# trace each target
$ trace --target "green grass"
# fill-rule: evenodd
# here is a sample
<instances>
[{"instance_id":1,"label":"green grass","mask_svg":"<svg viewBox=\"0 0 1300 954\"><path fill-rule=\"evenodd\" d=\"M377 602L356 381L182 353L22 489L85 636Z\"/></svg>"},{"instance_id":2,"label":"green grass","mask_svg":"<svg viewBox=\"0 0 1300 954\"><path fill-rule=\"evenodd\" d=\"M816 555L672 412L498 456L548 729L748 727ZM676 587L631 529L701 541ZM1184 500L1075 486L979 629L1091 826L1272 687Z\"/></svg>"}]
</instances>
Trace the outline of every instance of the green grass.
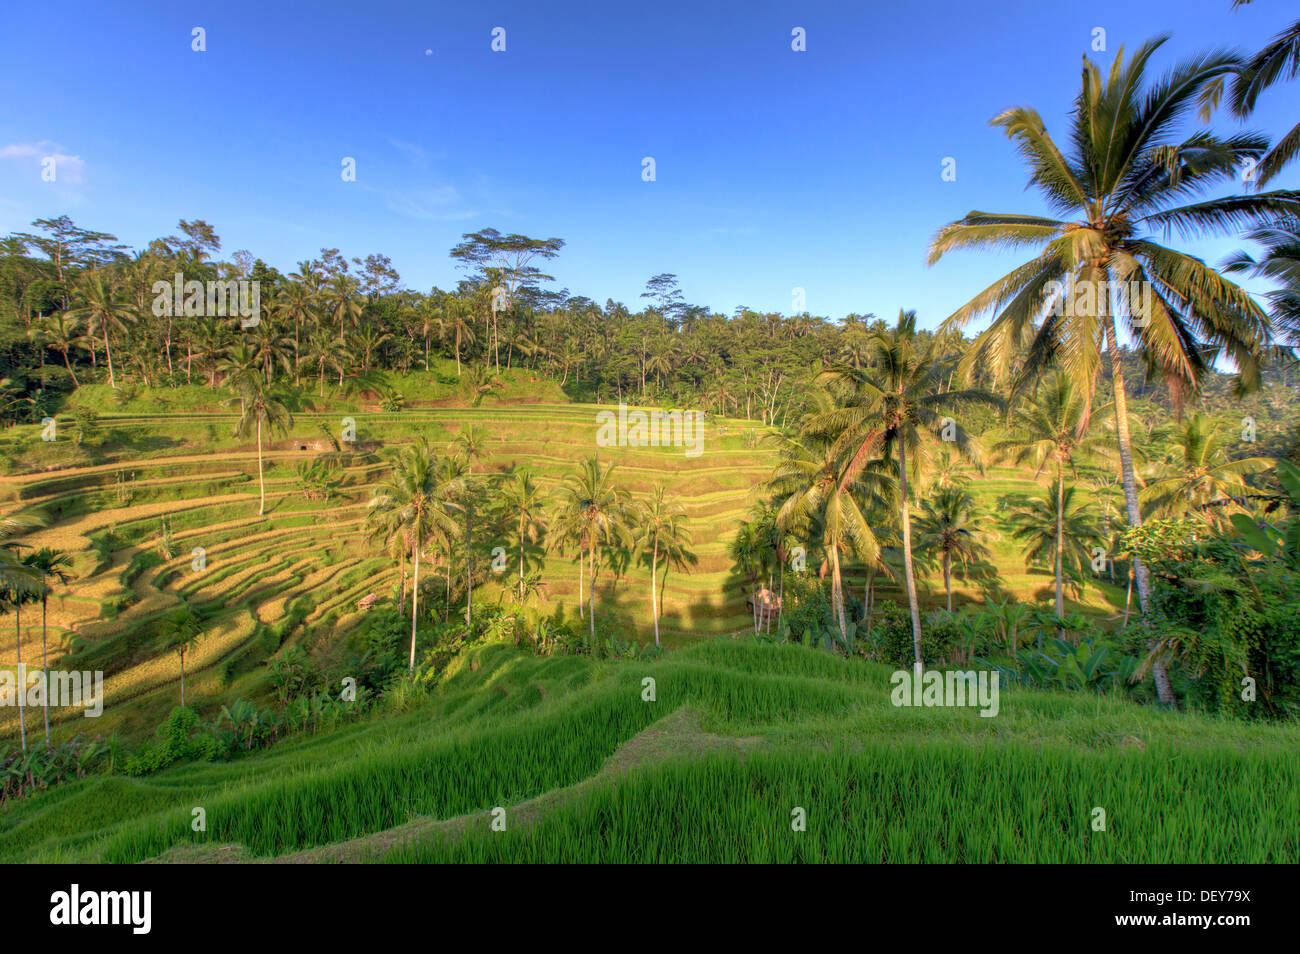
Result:
<instances>
[{"instance_id":1,"label":"green grass","mask_svg":"<svg viewBox=\"0 0 1300 954\"><path fill-rule=\"evenodd\" d=\"M406 714L375 717L228 763L175 766L146 779L92 777L0 808L0 860L141 861L169 852L237 843L263 859L314 849L347 839L362 839L352 857L406 861L879 860L1217 862L1292 861L1300 847L1300 726L1254 726L1142 708L1118 699L1004 688L998 717L982 718L973 710L896 708L889 703L889 668L798 647L710 639L654 662L599 662L577 657L540 658L502 644L463 653L429 702ZM686 748L613 777L602 769L666 717L687 710L699 713L701 728L724 746L707 756ZM394 847L383 834L399 826L472 815L461 835L436 835ZM522 820L501 833L488 831L486 812L500 805ZM807 832L792 832L790 813L796 806L807 810ZM207 832L191 831L191 811L206 809ZM1106 810L1107 831L1092 831L1092 810ZM654 678L657 700L642 701L643 679Z\"/></svg>"}]
</instances>

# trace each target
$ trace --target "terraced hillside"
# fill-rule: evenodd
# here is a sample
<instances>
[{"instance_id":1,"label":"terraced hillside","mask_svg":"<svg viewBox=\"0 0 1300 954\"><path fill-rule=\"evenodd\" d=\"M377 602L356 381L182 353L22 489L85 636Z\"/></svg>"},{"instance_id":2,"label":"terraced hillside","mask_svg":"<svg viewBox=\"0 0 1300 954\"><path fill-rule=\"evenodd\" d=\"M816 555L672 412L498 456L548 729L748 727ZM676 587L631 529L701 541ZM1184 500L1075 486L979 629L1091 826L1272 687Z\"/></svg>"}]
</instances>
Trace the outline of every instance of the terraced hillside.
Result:
<instances>
[{"instance_id":1,"label":"terraced hillside","mask_svg":"<svg viewBox=\"0 0 1300 954\"><path fill-rule=\"evenodd\" d=\"M383 711L337 730L302 736L228 763L175 765L147 778L99 774L17 802L0 813L0 861L449 861L922 861L1277 862L1293 860L1300 847L1300 736L1295 726L1260 726L1150 709L1114 697L1003 687L997 719L965 707L901 708L890 704L890 667L796 646L708 639L654 661L599 660L568 655L541 657L500 642L474 647L457 658L439 689L411 712ZM196 806L205 809L206 830L191 826ZM803 809L806 831L791 824L796 808ZM1106 813L1105 831L1092 826L1099 807Z\"/></svg>"},{"instance_id":2,"label":"terraced hillside","mask_svg":"<svg viewBox=\"0 0 1300 954\"><path fill-rule=\"evenodd\" d=\"M99 414L96 430L113 438L104 463L80 460L70 418L59 419L59 440L42 445L34 428L14 428L6 441L24 449L26 471L0 476L0 499L6 509L43 513L47 526L24 536L25 544L60 549L74 556L74 580L57 588L47 607L52 663L106 672L106 715L96 730L150 731L178 699L177 656L162 650L166 614L183 603L205 610L205 637L186 658L187 694L201 705L258 693L268 658L294 645L319 653L361 619L358 601L369 594L393 595L398 575L396 561L365 542L360 532L372 486L386 472L386 454L419 436L444 445L469 425L489 437L480 467L500 471L514 465L529 468L550 495L575 462L594 453L618 465L618 482L636 496L662 483L691 518L699 564L689 573L669 572L663 594L662 637L670 648L707 636L743 634L751 625L744 584L727 558L728 545L774 462L754 421L713 420L707 428L703 454L690 458L681 447L596 447L596 406L525 402L515 395L488 396L479 407L410 389L417 396L399 413L340 403L339 410L298 412L290 435L269 441L265 449L267 514L258 518L257 445L229 437L237 415L188 406L169 411L127 409ZM618 577L604 572L597 588L601 623L642 641L650 638L650 572L634 561ZM333 449L347 418L355 424L356 438L344 465L342 495L327 503L306 499L299 489L294 467ZM1024 599L1044 599L1050 591L1050 575L1026 571L1017 549L995 528L991 541L1003 588ZM545 561L542 612L577 616L577 561L552 552ZM1004 495L1034 489L1030 474L994 470L974 488L990 514ZM26 662L38 660L41 611L28 606L21 617ZM1086 597L1093 611L1112 611L1123 591L1098 585ZM15 658L13 625L0 628L0 659ZM925 598L935 606L942 601L942 583L932 574ZM483 540L477 560L510 541ZM490 582L475 599L497 600L501 589ZM2 731L15 731L16 713L8 709ZM981 599L974 587L960 590L959 599ZM849 585L861 593L862 577L849 573ZM63 731L85 729L78 716Z\"/></svg>"}]
</instances>

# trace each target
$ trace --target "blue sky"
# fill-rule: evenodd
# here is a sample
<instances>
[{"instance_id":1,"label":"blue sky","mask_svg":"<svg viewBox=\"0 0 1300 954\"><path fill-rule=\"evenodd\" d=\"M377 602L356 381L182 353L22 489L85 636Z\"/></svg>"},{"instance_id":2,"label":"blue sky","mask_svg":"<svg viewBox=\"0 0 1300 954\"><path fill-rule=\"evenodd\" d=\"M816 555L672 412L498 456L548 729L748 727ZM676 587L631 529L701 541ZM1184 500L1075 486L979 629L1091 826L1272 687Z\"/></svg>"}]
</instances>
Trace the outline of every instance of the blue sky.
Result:
<instances>
[{"instance_id":1,"label":"blue sky","mask_svg":"<svg viewBox=\"0 0 1300 954\"><path fill-rule=\"evenodd\" d=\"M64 214L136 247L174 231L178 219L206 218L223 238L223 256L245 248L286 272L327 245L351 256L388 253L409 288L452 287L459 276L446 253L464 232L490 227L568 242L553 268L557 288L637 306L646 278L663 271L677 273L687 300L730 313L738 305L791 313L791 288L803 287L810 312L832 316L916 308L931 327L1016 260L961 253L927 269L924 250L935 229L970 210L1041 211L1010 144L987 120L1009 105L1032 105L1060 136L1096 26L1107 30L1103 60L1160 32L1174 34L1157 61L1161 69L1192 52L1223 45L1254 51L1294 17L1294 7L1265 0L1233 12L1230 0L876 3L266 3L96 3L10 4L0 42L0 233L26 229L34 217ZM1270 89L1250 127L1275 135L1295 122L1300 83ZM1215 262L1235 246L1229 242L1185 246ZM56 183L40 181L40 155L60 155ZM807 52L791 51L792 28L806 29ZM341 180L342 158L356 158L357 182ZM190 50L193 27L206 30L206 53ZM956 182L941 181L943 158L956 159ZM506 51L491 51L491 30L506 29ZM657 181L641 180L645 156L655 157ZM1294 165L1276 187L1300 186Z\"/></svg>"}]
</instances>

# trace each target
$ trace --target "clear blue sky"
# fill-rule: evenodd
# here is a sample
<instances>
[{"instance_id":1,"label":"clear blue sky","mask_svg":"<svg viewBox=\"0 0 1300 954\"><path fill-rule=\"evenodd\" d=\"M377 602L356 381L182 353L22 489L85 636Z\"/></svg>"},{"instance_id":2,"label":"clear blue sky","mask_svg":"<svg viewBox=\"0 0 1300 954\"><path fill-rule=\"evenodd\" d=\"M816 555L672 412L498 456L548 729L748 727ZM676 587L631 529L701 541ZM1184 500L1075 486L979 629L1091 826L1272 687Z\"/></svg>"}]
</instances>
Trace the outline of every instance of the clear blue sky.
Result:
<instances>
[{"instance_id":1,"label":"clear blue sky","mask_svg":"<svg viewBox=\"0 0 1300 954\"><path fill-rule=\"evenodd\" d=\"M738 305L791 313L791 288L802 286L813 314L893 313L912 306L931 327L1013 261L962 253L927 270L924 251L935 228L971 210L1039 211L1011 145L987 121L1006 106L1033 105L1060 136L1096 26L1107 30L1105 59L1160 32L1172 32L1158 65L1219 44L1255 50L1296 15L1294 4L1263 0L1233 12L1230 0L872 3L667 2L466 3L94 2L7 5L0 41L0 233L26 229L33 218L64 214L137 247L174 231L178 219L206 218L223 238L223 256L244 248L285 271L329 245L349 256L388 253L409 288L452 287L458 276L446 254L462 233L487 227L568 241L554 268L558 288L636 306L647 277L676 272L687 300L730 313ZM1300 83L1270 89L1250 126L1275 135L1295 122ZM57 183L40 182L39 155L62 155ZM357 161L357 182L342 182L340 162L348 155ZM1234 245L1190 246L1215 262ZM791 51L791 29L807 30L807 53ZM641 181L643 156L656 158L657 182ZM492 27L506 28L506 52L490 50ZM207 52L191 51L191 28L205 28ZM942 158L956 158L957 181L941 181ZM1294 166L1276 186L1300 185Z\"/></svg>"}]
</instances>

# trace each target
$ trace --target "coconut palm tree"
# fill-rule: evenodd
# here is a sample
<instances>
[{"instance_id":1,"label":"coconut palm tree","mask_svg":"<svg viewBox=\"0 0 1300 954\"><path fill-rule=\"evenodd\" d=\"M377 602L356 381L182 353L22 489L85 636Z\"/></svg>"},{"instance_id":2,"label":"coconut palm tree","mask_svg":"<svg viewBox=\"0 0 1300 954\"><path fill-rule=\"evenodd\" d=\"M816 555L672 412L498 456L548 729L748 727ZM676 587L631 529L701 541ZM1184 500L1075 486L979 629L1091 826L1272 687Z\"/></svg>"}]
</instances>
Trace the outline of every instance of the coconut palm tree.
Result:
<instances>
[{"instance_id":1,"label":"coconut palm tree","mask_svg":"<svg viewBox=\"0 0 1300 954\"><path fill-rule=\"evenodd\" d=\"M982 470L980 447L952 415L978 404L1000 408L1001 400L981 389L946 390L947 370L938 357L936 338L922 339L916 332L916 312L900 311L895 329L875 332L870 336L871 368L858 369L845 365L833 366L820 375L836 396L836 406L812 415L804 429L809 435L823 435L832 441L830 455L845 461L841 481L846 484L858 479L873 462L883 461L896 468L899 515L903 552L903 566L913 628L915 663L918 671L923 668L919 606L916 590L911 533L909 467L913 483L920 485L923 470L939 446L947 446Z\"/></svg>"},{"instance_id":2,"label":"coconut palm tree","mask_svg":"<svg viewBox=\"0 0 1300 954\"><path fill-rule=\"evenodd\" d=\"M204 635L201 623L196 613L187 605L170 614L167 619L171 632L169 646L178 655L180 670L180 706L185 707L185 675L184 660L187 653L201 641Z\"/></svg>"},{"instance_id":3,"label":"coconut palm tree","mask_svg":"<svg viewBox=\"0 0 1300 954\"><path fill-rule=\"evenodd\" d=\"M1199 411L1186 419L1174 434L1168 455L1157 467L1158 478L1151 480L1139 495L1147 514L1171 517L1197 511L1208 514L1210 506L1234 505L1234 499L1249 490L1245 480L1246 475L1260 473L1274 466L1274 460L1259 457L1229 460L1219 421Z\"/></svg>"},{"instance_id":4,"label":"coconut palm tree","mask_svg":"<svg viewBox=\"0 0 1300 954\"><path fill-rule=\"evenodd\" d=\"M1077 592L1092 558L1092 548L1102 543L1102 536L1086 500L1082 499L1075 485L1067 485L1062 498L1050 491L1028 498L1008 511L1007 520L1012 529L1012 538L1020 542L1024 550L1026 566L1052 566L1060 568L1057 572L1071 578L1073 587ZM1058 619L1064 615L1062 606L1057 609Z\"/></svg>"},{"instance_id":5,"label":"coconut palm tree","mask_svg":"<svg viewBox=\"0 0 1300 954\"><path fill-rule=\"evenodd\" d=\"M25 702L26 690L21 652L21 604L31 599L40 591L39 575L17 557L17 551L22 545L15 539L21 534L42 524L35 516L23 514L0 516L0 599L13 607L16 621L16 650L19 679L18 694L21 747L26 752L25 713Z\"/></svg>"},{"instance_id":6,"label":"coconut palm tree","mask_svg":"<svg viewBox=\"0 0 1300 954\"><path fill-rule=\"evenodd\" d=\"M260 370L254 370L242 378L239 385L239 400L242 406L241 415L235 430L235 436L243 438L255 430L257 442L260 499L258 517L265 515L265 491L263 467L263 431L286 433L293 424L293 417ZM226 403L231 406L235 399Z\"/></svg>"},{"instance_id":7,"label":"coconut palm tree","mask_svg":"<svg viewBox=\"0 0 1300 954\"><path fill-rule=\"evenodd\" d=\"M632 537L626 494L612 479L616 465L612 463L602 467L597 457L593 456L582 461L565 479L565 489L570 505L580 510L586 523L589 555L588 597L588 615L591 637L595 640L595 588L601 547L630 547Z\"/></svg>"},{"instance_id":8,"label":"coconut palm tree","mask_svg":"<svg viewBox=\"0 0 1300 954\"><path fill-rule=\"evenodd\" d=\"M66 584L72 577L66 570L73 564L71 558L62 552L45 546L23 557L21 563L40 575L40 593L42 613L42 662L41 667L44 675L48 670L47 633L47 613L48 597L51 591L47 581L52 578L61 584ZM48 678L45 693L43 693L45 734L47 747L50 743L48 692Z\"/></svg>"},{"instance_id":9,"label":"coconut palm tree","mask_svg":"<svg viewBox=\"0 0 1300 954\"><path fill-rule=\"evenodd\" d=\"M319 386L319 396L324 397L324 379L326 370L338 371L341 381L345 368L347 355L345 345L324 328L317 328L310 334L305 362L310 366L315 366L318 372Z\"/></svg>"},{"instance_id":10,"label":"coconut palm tree","mask_svg":"<svg viewBox=\"0 0 1300 954\"><path fill-rule=\"evenodd\" d=\"M418 614L420 555L435 540L453 538L457 532L455 496L463 489L459 483L448 487L445 473L440 469L438 458L423 440L403 449L390 474L378 487L368 504L368 520L372 529L381 528L391 535L401 534L410 539L413 556L412 619L409 670L414 673Z\"/></svg>"},{"instance_id":11,"label":"coconut palm tree","mask_svg":"<svg viewBox=\"0 0 1300 954\"><path fill-rule=\"evenodd\" d=\"M315 319L315 313L318 306L319 296L314 274L304 269L307 275L311 275L311 280L307 280L303 273L294 273L290 276L292 280L285 289L282 310L283 316L293 323L293 366L296 386L299 382L299 374L301 366L301 331L304 326L311 326Z\"/></svg>"},{"instance_id":12,"label":"coconut palm tree","mask_svg":"<svg viewBox=\"0 0 1300 954\"><path fill-rule=\"evenodd\" d=\"M580 619L585 619L585 596L586 556L590 547L590 524L586 517L585 508L581 506L581 499L563 493L556 508L549 536L553 548L567 555L572 550L576 550L579 558L579 570L578 574L579 592L578 604Z\"/></svg>"},{"instance_id":13,"label":"coconut palm tree","mask_svg":"<svg viewBox=\"0 0 1300 954\"><path fill-rule=\"evenodd\" d=\"M110 334L114 332L125 334L138 313L125 290L102 270L94 270L85 274L78 284L78 293L84 303L80 307L70 310L65 314L73 321L84 322L89 334L102 335L110 377L110 386L116 390L115 374Z\"/></svg>"},{"instance_id":14,"label":"coconut palm tree","mask_svg":"<svg viewBox=\"0 0 1300 954\"><path fill-rule=\"evenodd\" d=\"M41 320L40 329L48 346L60 352L75 387L79 387L80 383L75 372L70 363L70 353L73 349L82 347L86 336L81 332L82 322L67 312L56 312Z\"/></svg>"},{"instance_id":15,"label":"coconut palm tree","mask_svg":"<svg viewBox=\"0 0 1300 954\"><path fill-rule=\"evenodd\" d=\"M843 562L854 556L870 564L880 558L880 546L866 513L892 490L892 484L878 468L859 467L854 474L854 453L825 432L816 430L816 422L834 413L824 396L817 401L821 411L811 418L813 424L796 438L776 437L779 460L764 489L771 493L777 508L775 524L819 543L824 553L823 573L828 567L832 581L832 604L842 639L848 639L846 607L843 583Z\"/></svg>"},{"instance_id":16,"label":"coconut palm tree","mask_svg":"<svg viewBox=\"0 0 1300 954\"><path fill-rule=\"evenodd\" d=\"M635 516L643 557L648 557L651 573L652 613L656 646L660 644L659 629L659 618L662 612L661 598L657 582L658 566L661 556L665 562L665 586L668 567L675 565L680 568L697 563L699 558L689 549L692 543L690 519L680 505L667 499L665 488L661 483L641 504Z\"/></svg>"},{"instance_id":17,"label":"coconut palm tree","mask_svg":"<svg viewBox=\"0 0 1300 954\"><path fill-rule=\"evenodd\" d=\"M1151 83L1146 74L1148 63L1167 37L1144 43L1128 61L1120 49L1109 72L1085 59L1081 91L1072 114L1068 150L1062 153L1035 110L1015 106L992 120L1012 139L1031 170L1030 183L1044 196L1052 215L973 212L939 230L931 244L929 262L963 248L1038 248L1036 255L986 288L946 319L945 327L960 327L987 311L998 313L963 359L964 369L983 368L1005 381L1019 359L1015 386L1035 378L1044 365L1053 361L1091 395L1103 355L1109 355L1121 469L1130 526L1141 524L1117 320L1152 367L1169 379L1194 387L1216 353L1236 365L1243 388L1258 382L1260 352L1270 333L1269 318L1247 292L1198 259L1158 241L1172 232L1187 238L1236 232L1300 210L1300 193L1282 191L1188 201L1207 188L1232 183L1246 160L1259 159L1269 147L1266 138L1247 133L1221 138L1199 127L1180 139L1180 128L1211 87L1233 76L1243 64L1234 54L1216 53L1192 57ZM1144 613L1152 592L1147 569L1138 564L1137 581ZM1172 688L1163 667L1155 673L1160 700L1172 703ZM1137 307L1116 289L1137 290Z\"/></svg>"},{"instance_id":18,"label":"coconut palm tree","mask_svg":"<svg viewBox=\"0 0 1300 954\"><path fill-rule=\"evenodd\" d=\"M923 501L916 528L919 549L939 554L943 573L948 611L952 613L952 593L951 580L954 561L965 570L975 563L988 558L990 552L980 539L984 532L979 520L975 500L967 490L961 487L949 485L938 489L931 497Z\"/></svg>"},{"instance_id":19,"label":"coconut palm tree","mask_svg":"<svg viewBox=\"0 0 1300 954\"><path fill-rule=\"evenodd\" d=\"M1055 548L1058 564L1055 569L1055 608L1058 619L1064 616L1063 574L1060 560L1064 551L1064 503L1067 469L1075 473L1075 461L1078 456L1114 457L1106 440L1092 433L1093 414L1085 394L1065 373L1053 372L1047 376L1031 399L1019 401L1012 412L1010 433L995 442L990 450L997 458L1035 467L1034 480L1038 479L1045 468L1051 468L1056 486L1058 540Z\"/></svg>"},{"instance_id":20,"label":"coconut palm tree","mask_svg":"<svg viewBox=\"0 0 1300 954\"><path fill-rule=\"evenodd\" d=\"M538 545L546 532L547 525L544 513L545 506L541 490L528 471L520 469L506 479L498 491L498 498L507 519L518 540L518 592L520 603L524 598L525 576L525 550L527 544Z\"/></svg>"},{"instance_id":21,"label":"coconut palm tree","mask_svg":"<svg viewBox=\"0 0 1300 954\"><path fill-rule=\"evenodd\" d=\"M477 502L483 497L487 487L486 482L473 472L474 462L482 458L487 446L488 435L468 424L456 436L451 445L464 457L467 471L460 499L462 512L465 520L466 583L467 587L466 626L472 625L473 573L474 569L473 550L473 540L474 517L478 510Z\"/></svg>"},{"instance_id":22,"label":"coconut palm tree","mask_svg":"<svg viewBox=\"0 0 1300 954\"><path fill-rule=\"evenodd\" d=\"M1270 224L1246 233L1244 238L1263 247L1264 253L1257 259L1245 252L1240 252L1228 259L1222 266L1225 272L1242 273L1276 282L1278 286L1262 295L1270 304L1270 316L1280 339L1292 347L1300 347L1300 216L1283 216Z\"/></svg>"},{"instance_id":23,"label":"coconut palm tree","mask_svg":"<svg viewBox=\"0 0 1300 954\"><path fill-rule=\"evenodd\" d=\"M1259 96L1265 89L1282 80L1293 80L1300 75L1300 19L1274 37L1271 42L1248 60L1233 77L1230 94L1230 104L1233 112L1240 117L1246 117L1254 111ZM1300 153L1300 124L1297 124L1277 142L1259 163L1257 182L1261 188L1279 172L1284 165ZM1234 6L1246 4L1251 0L1235 0Z\"/></svg>"}]
</instances>

